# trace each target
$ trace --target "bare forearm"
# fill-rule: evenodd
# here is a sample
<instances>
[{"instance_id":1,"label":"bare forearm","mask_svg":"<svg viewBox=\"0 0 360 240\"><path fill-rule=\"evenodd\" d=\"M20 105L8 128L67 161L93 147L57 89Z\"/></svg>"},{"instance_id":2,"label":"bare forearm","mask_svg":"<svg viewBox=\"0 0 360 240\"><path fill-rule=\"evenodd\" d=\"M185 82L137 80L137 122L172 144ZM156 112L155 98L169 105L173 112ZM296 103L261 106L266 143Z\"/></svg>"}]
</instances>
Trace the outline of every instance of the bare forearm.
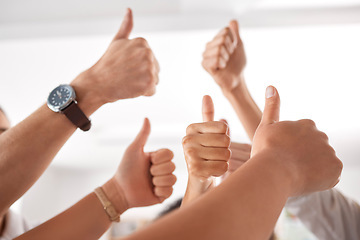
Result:
<instances>
[{"instance_id":1,"label":"bare forearm","mask_svg":"<svg viewBox=\"0 0 360 240\"><path fill-rule=\"evenodd\" d=\"M64 212L43 224L15 239L18 240L24 240L31 239L44 240L51 239L55 240L72 239L83 240L99 239L110 226L111 222L109 218L104 210L102 205L94 193L91 193L76 204Z\"/></svg>"},{"instance_id":2,"label":"bare forearm","mask_svg":"<svg viewBox=\"0 0 360 240\"><path fill-rule=\"evenodd\" d=\"M30 116L0 136L0 192L4 193L0 199L0 213L5 213L10 206L30 188L46 169L59 150L75 131L76 127L67 119L65 115L51 111L45 104ZM80 95L78 98L79 106L88 117L100 106L84 92L77 88L73 88Z\"/></svg>"},{"instance_id":3,"label":"bare forearm","mask_svg":"<svg viewBox=\"0 0 360 240\"><path fill-rule=\"evenodd\" d=\"M235 88L231 91L223 91L224 95L229 101L233 107L238 117L245 129L251 141L260 122L262 114L261 110L259 108L251 96L247 88L245 81L243 77L241 77L240 84Z\"/></svg>"},{"instance_id":4,"label":"bare forearm","mask_svg":"<svg viewBox=\"0 0 360 240\"><path fill-rule=\"evenodd\" d=\"M205 239L209 240L226 239L267 239L273 230L277 219L283 207L290 192L288 180L279 163L279 168L274 167L277 161L263 154L255 157L234 173L224 182L219 186L201 196L191 204L156 222L148 228L133 235L128 239Z\"/></svg>"}]
</instances>

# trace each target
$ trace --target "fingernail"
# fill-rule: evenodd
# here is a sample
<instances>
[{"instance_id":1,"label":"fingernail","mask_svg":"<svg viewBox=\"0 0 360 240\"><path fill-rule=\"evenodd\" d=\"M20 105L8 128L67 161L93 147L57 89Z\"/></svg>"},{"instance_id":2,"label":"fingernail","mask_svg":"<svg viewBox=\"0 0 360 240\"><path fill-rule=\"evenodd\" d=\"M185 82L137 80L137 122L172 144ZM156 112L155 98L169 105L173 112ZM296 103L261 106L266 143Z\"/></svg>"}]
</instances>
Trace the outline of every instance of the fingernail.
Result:
<instances>
[{"instance_id":1,"label":"fingernail","mask_svg":"<svg viewBox=\"0 0 360 240\"><path fill-rule=\"evenodd\" d=\"M275 91L274 87L270 86L268 86L266 90L266 98L270 98L274 96L275 95Z\"/></svg>"}]
</instances>

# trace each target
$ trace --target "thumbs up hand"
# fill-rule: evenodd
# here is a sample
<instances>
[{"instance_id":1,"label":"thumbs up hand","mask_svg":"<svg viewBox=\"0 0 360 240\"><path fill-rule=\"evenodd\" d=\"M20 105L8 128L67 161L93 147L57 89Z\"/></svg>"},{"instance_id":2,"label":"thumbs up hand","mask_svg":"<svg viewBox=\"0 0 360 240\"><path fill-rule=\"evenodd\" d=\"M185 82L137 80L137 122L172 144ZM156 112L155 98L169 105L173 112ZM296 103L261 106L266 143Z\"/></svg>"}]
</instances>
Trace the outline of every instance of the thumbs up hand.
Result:
<instances>
[{"instance_id":1,"label":"thumbs up hand","mask_svg":"<svg viewBox=\"0 0 360 240\"><path fill-rule=\"evenodd\" d=\"M246 63L246 59L244 47L240 37L238 23L236 20L232 20L229 24L229 26L223 29L215 36L213 40L207 43L206 48L203 54L203 58L202 65L207 72L211 75L224 92L229 92L241 84L243 80L243 73Z\"/></svg>"},{"instance_id":2,"label":"thumbs up hand","mask_svg":"<svg viewBox=\"0 0 360 240\"><path fill-rule=\"evenodd\" d=\"M95 65L81 74L78 78L74 80L71 84L79 92L91 93L91 95L99 106L107 103L116 101L120 99L134 98L140 96L149 96L154 95L158 81L159 65L155 57L146 40L142 38L128 39L133 26L133 20L132 11L128 9L120 28L104 54Z\"/></svg>"},{"instance_id":3,"label":"thumbs up hand","mask_svg":"<svg viewBox=\"0 0 360 240\"><path fill-rule=\"evenodd\" d=\"M208 96L204 96L202 112L204 122L192 124L186 129L186 135L183 139L183 147L189 175L187 189L183 200L183 204L186 204L210 189L215 186L214 179L213 177L218 177L224 174L228 169L228 161L231 156L231 152L229 148L230 142L230 138L228 135L228 127L226 123L213 121L214 117L214 107L211 98Z\"/></svg>"},{"instance_id":4,"label":"thumbs up hand","mask_svg":"<svg viewBox=\"0 0 360 240\"><path fill-rule=\"evenodd\" d=\"M108 196L115 196L112 202L114 204L118 203L123 206L125 201L126 209L136 207L147 206L163 202L166 199L172 194L173 186L176 181L176 177L172 174L175 169L174 163L172 162L173 154L169 149L163 149L153 152L144 152L144 147L150 133L150 123L147 117L144 121L143 126L139 133L135 139L126 150L122 160L113 178L106 183L103 188ZM119 211L125 207L118 206ZM121 199L118 202L115 198Z\"/></svg>"},{"instance_id":5,"label":"thumbs up hand","mask_svg":"<svg viewBox=\"0 0 360 240\"><path fill-rule=\"evenodd\" d=\"M274 166L278 166L274 169L274 174L285 174L290 183L290 195L295 196L328 189L336 185L342 169L342 163L336 156L334 149L329 145L327 135L316 128L315 123L311 120L287 121L279 122L280 100L277 90L270 85L266 90L266 102L261 122L254 136L251 157L258 155L263 155L266 161L273 161Z\"/></svg>"}]
</instances>

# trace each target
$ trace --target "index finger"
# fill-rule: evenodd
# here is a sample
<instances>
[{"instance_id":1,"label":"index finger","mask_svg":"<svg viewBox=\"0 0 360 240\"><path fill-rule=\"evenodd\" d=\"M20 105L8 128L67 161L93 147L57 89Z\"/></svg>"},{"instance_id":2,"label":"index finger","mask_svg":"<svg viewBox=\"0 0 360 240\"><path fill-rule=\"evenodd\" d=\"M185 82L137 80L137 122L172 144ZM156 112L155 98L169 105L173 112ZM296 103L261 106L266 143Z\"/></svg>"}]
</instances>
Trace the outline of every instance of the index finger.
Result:
<instances>
[{"instance_id":1,"label":"index finger","mask_svg":"<svg viewBox=\"0 0 360 240\"><path fill-rule=\"evenodd\" d=\"M199 134L197 133L204 134L218 133L226 134L228 130L228 125L227 127L226 123L218 121L208 121L210 122L196 123L192 124L187 127L186 131L186 135Z\"/></svg>"}]
</instances>

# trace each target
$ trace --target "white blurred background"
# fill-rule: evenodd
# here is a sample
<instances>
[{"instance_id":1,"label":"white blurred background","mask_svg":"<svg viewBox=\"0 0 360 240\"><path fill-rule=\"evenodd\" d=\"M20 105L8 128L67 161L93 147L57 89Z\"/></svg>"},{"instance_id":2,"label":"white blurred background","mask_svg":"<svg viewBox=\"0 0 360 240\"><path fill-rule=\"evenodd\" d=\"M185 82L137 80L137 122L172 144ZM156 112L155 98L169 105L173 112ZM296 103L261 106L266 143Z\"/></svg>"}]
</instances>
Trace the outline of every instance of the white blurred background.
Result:
<instances>
[{"instance_id":1,"label":"white blurred background","mask_svg":"<svg viewBox=\"0 0 360 240\"><path fill-rule=\"evenodd\" d=\"M264 92L267 85L272 84L278 88L282 101L281 120L313 119L319 128L328 134L331 143L344 163L342 179L338 187L347 195L360 201L360 113L359 105L360 77L360 0L256 0L224 0L220 1L198 0L75 0L0 0L0 105L4 108L14 125L26 117L46 101L48 93L59 84L68 83L79 73L94 64L106 49L121 22L126 7L132 7L136 24L131 37L146 37L160 64L160 82L155 96L126 100L104 106L91 117L94 128L88 133L76 132L59 153L48 170L25 196L13 206L32 221L44 221L67 208L110 178L121 160L122 154L139 130L144 117L149 117L152 124L152 132L145 149L150 151L166 147L174 151L178 179L173 196L164 203L169 203L184 194L187 176L181 144L187 125L201 121L201 99L204 94L210 94L215 102L216 118L226 118L230 125L234 141L250 142L232 109L213 80L201 67L201 56L207 42L234 17L239 20L248 60L245 76L250 92L262 109L264 101ZM122 219L152 219L164 206L157 206L131 210L124 215Z\"/></svg>"}]
</instances>

